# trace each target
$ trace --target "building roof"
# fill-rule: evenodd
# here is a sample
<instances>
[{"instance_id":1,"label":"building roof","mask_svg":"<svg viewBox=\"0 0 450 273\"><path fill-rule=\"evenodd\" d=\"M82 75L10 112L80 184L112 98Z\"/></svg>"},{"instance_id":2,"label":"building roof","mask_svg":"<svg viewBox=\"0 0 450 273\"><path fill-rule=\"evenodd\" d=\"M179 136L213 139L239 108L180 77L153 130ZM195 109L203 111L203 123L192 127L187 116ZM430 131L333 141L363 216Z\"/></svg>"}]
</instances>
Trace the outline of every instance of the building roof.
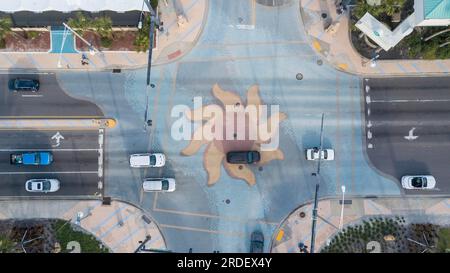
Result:
<instances>
[{"instance_id":1,"label":"building roof","mask_svg":"<svg viewBox=\"0 0 450 273\"><path fill-rule=\"evenodd\" d=\"M96 1L88 0L21 0L7 1L3 0L0 6L0 11L5 12L12 13L20 11L42 12L47 11L52 11L69 12L78 10L82 10L92 12L108 11L123 12L136 10L141 11L143 8L145 12L149 10L142 0L94 0Z\"/></svg>"},{"instance_id":2,"label":"building roof","mask_svg":"<svg viewBox=\"0 0 450 273\"><path fill-rule=\"evenodd\" d=\"M427 19L450 19L450 0L424 0L424 18Z\"/></svg>"},{"instance_id":3,"label":"building roof","mask_svg":"<svg viewBox=\"0 0 450 273\"><path fill-rule=\"evenodd\" d=\"M366 34L366 35L386 51L395 46L399 42L406 36L412 32L415 25L414 21L415 19L413 15L411 15L392 31L385 25L379 21L368 12L356 23L356 27Z\"/></svg>"}]
</instances>

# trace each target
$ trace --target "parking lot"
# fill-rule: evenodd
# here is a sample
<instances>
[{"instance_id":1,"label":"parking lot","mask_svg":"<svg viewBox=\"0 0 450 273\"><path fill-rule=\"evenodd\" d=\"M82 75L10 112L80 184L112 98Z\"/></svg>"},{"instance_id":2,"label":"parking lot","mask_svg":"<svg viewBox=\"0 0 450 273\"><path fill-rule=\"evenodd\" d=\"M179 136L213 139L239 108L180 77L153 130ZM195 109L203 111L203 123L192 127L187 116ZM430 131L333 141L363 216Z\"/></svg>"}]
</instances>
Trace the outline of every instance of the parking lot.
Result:
<instances>
[{"instance_id":1,"label":"parking lot","mask_svg":"<svg viewBox=\"0 0 450 273\"><path fill-rule=\"evenodd\" d=\"M399 180L405 175L417 175L430 174L436 178L436 189L427 191L407 190L405 194L448 194L450 190L450 175L448 171L450 163L450 77L425 77L423 78L396 78L364 79L364 85L367 149L369 158L375 167L383 173Z\"/></svg>"},{"instance_id":2,"label":"parking lot","mask_svg":"<svg viewBox=\"0 0 450 273\"><path fill-rule=\"evenodd\" d=\"M102 192L101 188L103 181L103 151L100 147L99 141L103 136L103 132L98 130L72 131L15 131L5 130L0 132L0 196L38 196L42 195L51 196L91 196ZM47 166L34 166L14 165L10 163L10 154L15 153L29 152L32 151L50 151L53 155L53 163ZM54 178L60 180L60 188L57 192L51 193L30 193L25 190L25 182L29 179L34 178ZM99 181L101 184L99 189Z\"/></svg>"}]
</instances>

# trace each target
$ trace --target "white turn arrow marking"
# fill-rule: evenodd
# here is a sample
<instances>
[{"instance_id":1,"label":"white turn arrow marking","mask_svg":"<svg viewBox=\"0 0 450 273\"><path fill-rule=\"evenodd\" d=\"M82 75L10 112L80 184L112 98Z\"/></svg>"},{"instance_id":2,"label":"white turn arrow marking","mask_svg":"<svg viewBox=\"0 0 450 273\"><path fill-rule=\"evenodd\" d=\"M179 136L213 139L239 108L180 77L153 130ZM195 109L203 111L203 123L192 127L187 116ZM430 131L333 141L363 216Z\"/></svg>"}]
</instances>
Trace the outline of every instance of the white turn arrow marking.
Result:
<instances>
[{"instance_id":1,"label":"white turn arrow marking","mask_svg":"<svg viewBox=\"0 0 450 273\"><path fill-rule=\"evenodd\" d=\"M404 136L405 139L411 141L416 139L420 136L416 136L415 137L414 132L416 128L414 126L410 131L409 129L409 133L408 136Z\"/></svg>"},{"instance_id":2,"label":"white turn arrow marking","mask_svg":"<svg viewBox=\"0 0 450 273\"><path fill-rule=\"evenodd\" d=\"M61 132L57 132L56 134L51 137L51 139L52 139L56 140L56 144L51 146L56 147L60 146L60 141L65 138L59 133Z\"/></svg>"}]
</instances>

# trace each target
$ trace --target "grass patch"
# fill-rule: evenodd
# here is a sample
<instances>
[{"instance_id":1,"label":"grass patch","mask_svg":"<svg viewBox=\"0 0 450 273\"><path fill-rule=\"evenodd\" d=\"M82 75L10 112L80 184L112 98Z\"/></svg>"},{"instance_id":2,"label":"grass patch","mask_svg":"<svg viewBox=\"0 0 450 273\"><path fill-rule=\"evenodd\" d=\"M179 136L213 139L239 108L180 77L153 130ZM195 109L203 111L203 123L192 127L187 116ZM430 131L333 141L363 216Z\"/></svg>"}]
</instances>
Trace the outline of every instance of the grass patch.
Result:
<instances>
[{"instance_id":1,"label":"grass patch","mask_svg":"<svg viewBox=\"0 0 450 273\"><path fill-rule=\"evenodd\" d=\"M443 252L450 253L450 228L442 228L439 230L438 237L438 242L437 247L439 252L441 253Z\"/></svg>"},{"instance_id":2,"label":"grass patch","mask_svg":"<svg viewBox=\"0 0 450 273\"><path fill-rule=\"evenodd\" d=\"M53 227L55 231L56 238L59 243L61 247L61 253L67 253L72 251L66 249L68 243L72 241L77 241L80 245L82 253L107 253L109 252L108 248L107 248L92 235L79 231L75 230L71 224L65 221L61 220L57 220L53 223Z\"/></svg>"}]
</instances>

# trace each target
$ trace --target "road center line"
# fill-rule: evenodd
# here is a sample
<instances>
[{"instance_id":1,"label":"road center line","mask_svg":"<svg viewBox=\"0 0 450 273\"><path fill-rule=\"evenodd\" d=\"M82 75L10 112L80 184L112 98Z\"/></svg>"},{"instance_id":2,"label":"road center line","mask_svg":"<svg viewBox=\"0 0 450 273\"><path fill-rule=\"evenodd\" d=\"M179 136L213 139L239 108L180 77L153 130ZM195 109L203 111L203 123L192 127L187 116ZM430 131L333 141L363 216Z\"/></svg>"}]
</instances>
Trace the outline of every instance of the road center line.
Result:
<instances>
[{"instance_id":1,"label":"road center line","mask_svg":"<svg viewBox=\"0 0 450 273\"><path fill-rule=\"evenodd\" d=\"M32 174L97 174L98 171L66 171L42 172L32 171L30 172L0 172L0 175L15 175Z\"/></svg>"},{"instance_id":2,"label":"road center line","mask_svg":"<svg viewBox=\"0 0 450 273\"><path fill-rule=\"evenodd\" d=\"M99 149L95 148L77 149L46 149L34 148L31 148L27 149L0 149L0 152L14 152L39 151L48 151L57 152L59 151L64 152L89 151L99 151Z\"/></svg>"},{"instance_id":3,"label":"road center line","mask_svg":"<svg viewBox=\"0 0 450 273\"><path fill-rule=\"evenodd\" d=\"M403 100L399 99L400 100L371 100L371 103L401 103L418 102L450 102L450 99L441 99L437 100L429 99L424 99L406 100L407 99Z\"/></svg>"}]
</instances>

